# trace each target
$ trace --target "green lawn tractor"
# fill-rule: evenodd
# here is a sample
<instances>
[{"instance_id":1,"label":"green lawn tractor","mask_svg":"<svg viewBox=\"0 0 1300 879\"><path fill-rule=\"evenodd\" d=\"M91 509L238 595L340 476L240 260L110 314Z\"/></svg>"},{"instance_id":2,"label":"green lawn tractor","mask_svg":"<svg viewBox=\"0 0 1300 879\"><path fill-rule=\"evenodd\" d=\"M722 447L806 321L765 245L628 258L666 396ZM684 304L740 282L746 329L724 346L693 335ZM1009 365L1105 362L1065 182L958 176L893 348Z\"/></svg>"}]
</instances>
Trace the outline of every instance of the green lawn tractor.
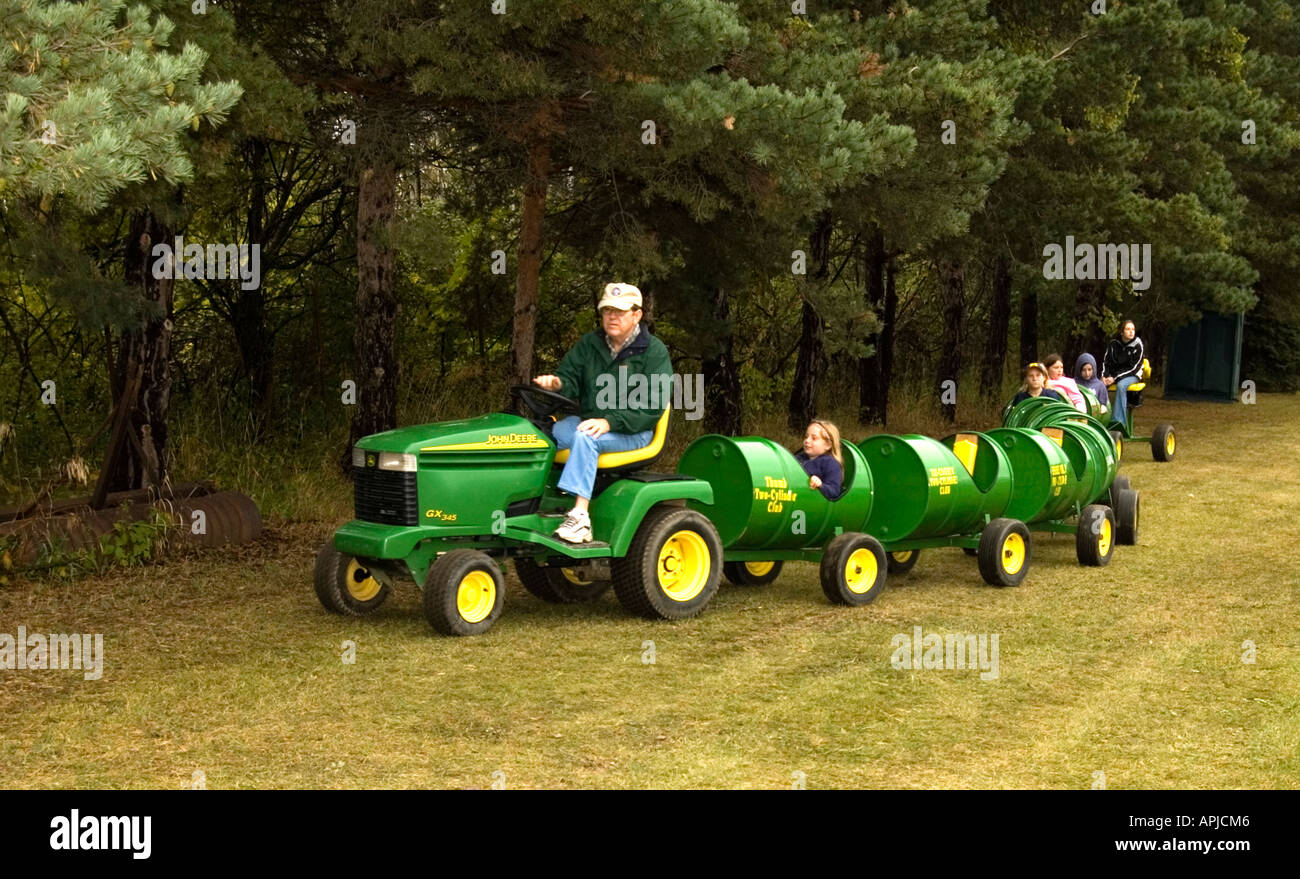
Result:
<instances>
[{"instance_id":1,"label":"green lawn tractor","mask_svg":"<svg viewBox=\"0 0 1300 879\"><path fill-rule=\"evenodd\" d=\"M718 591L723 556L716 529L704 515L686 507L687 502L712 504L712 487L706 482L686 475L649 473L644 470L663 450L669 410L659 419L650 444L642 449L601 455L590 511L594 542L570 545L552 534L574 501L555 487L568 452L558 451L549 431L555 414L577 411L573 400L535 387L517 386L511 390L534 415L530 418L502 413L391 430L362 438L354 448L355 518L340 527L316 557L314 591L327 610L359 617L377 610L397 580L411 578L421 590L424 613L435 630L450 636L487 632L503 610L505 564L511 559L525 588L545 601L563 603L595 600L612 585L620 602L631 612L647 618L682 619L700 613Z\"/></svg>"}]
</instances>

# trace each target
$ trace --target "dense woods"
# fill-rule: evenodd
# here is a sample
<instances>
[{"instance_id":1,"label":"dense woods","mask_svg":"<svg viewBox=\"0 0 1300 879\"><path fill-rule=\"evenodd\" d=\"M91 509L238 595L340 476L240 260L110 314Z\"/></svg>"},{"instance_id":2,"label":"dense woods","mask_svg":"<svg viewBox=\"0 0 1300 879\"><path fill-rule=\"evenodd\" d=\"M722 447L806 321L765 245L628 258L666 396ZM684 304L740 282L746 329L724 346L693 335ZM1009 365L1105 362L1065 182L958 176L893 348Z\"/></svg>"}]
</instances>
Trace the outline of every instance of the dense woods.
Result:
<instances>
[{"instance_id":1,"label":"dense woods","mask_svg":"<svg viewBox=\"0 0 1300 879\"><path fill-rule=\"evenodd\" d=\"M218 414L254 443L338 430L338 461L359 435L508 405L506 386L552 367L579 334L595 327L593 306L605 281L628 280L646 292L648 325L668 343L677 371L705 376L704 427L739 434L773 413L797 429L819 410L855 414L861 425L888 425L900 393L957 420L966 406L998 406L1026 361L1052 350L1098 353L1123 316L1136 319L1160 380L1171 335L1206 312L1247 315L1242 373L1262 390L1296 391L1300 372L1300 23L1294 3L1279 0L774 2L706 0L377 0L288 4L236 0L66 3L0 0L0 492L26 501L34 473L97 481L102 493L168 480L177 413ZM1045 249L1073 244L1087 249L1056 278Z\"/></svg>"}]
</instances>

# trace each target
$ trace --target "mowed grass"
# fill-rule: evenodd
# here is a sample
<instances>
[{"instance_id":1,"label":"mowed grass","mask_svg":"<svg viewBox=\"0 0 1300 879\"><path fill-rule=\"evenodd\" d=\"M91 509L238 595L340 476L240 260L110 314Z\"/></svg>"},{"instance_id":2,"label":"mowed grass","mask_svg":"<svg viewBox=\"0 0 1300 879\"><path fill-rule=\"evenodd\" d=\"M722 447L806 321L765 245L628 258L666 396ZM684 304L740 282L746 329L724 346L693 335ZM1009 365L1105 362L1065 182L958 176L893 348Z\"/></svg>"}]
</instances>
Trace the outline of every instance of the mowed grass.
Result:
<instances>
[{"instance_id":1,"label":"mowed grass","mask_svg":"<svg viewBox=\"0 0 1300 879\"><path fill-rule=\"evenodd\" d=\"M1168 420L1178 428L1178 460L1156 465L1145 448L1132 447L1123 467L1143 494L1140 546L1118 548L1110 567L1086 570L1075 562L1073 537L1035 535L1032 569L1021 588L983 586L973 561L956 550L926 551L911 575L891 578L883 596L866 608L833 607L821 595L814 565L794 564L769 588L724 587L704 615L683 623L655 623L627 616L611 594L592 606L550 606L530 596L510 575L506 611L493 630L480 638L438 638L421 615L416 587L407 583L371 618L345 620L318 606L310 581L315 551L348 514L348 483L337 479L330 522L271 521L260 542L75 584L24 581L0 591L0 632L103 632L107 659L102 680L86 682L79 671L0 671L0 787L184 788L201 772L211 788L310 787L565 788L724 787L728 788L989 787L1089 788L1102 777L1109 788L1300 787L1300 632L1296 610L1300 576L1300 398L1263 395L1254 406L1149 401L1138 413L1140 430ZM999 676L985 682L976 670L895 670L890 640L916 626L927 632L999 635ZM356 641L355 664L342 662L344 640Z\"/></svg>"}]
</instances>

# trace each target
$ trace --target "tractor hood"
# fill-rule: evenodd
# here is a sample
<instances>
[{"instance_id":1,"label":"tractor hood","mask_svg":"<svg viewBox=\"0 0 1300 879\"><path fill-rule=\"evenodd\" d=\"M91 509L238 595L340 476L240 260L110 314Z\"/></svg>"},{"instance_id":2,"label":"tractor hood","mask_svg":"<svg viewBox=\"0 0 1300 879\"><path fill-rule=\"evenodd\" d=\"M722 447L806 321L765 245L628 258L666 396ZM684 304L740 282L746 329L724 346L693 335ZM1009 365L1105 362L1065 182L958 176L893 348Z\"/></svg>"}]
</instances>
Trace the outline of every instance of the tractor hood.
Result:
<instances>
[{"instance_id":1,"label":"tractor hood","mask_svg":"<svg viewBox=\"0 0 1300 879\"><path fill-rule=\"evenodd\" d=\"M507 413L492 413L476 417L400 428L366 436L357 442L358 447L365 450L426 454L444 452L541 451L553 448L553 441L527 419Z\"/></svg>"}]
</instances>

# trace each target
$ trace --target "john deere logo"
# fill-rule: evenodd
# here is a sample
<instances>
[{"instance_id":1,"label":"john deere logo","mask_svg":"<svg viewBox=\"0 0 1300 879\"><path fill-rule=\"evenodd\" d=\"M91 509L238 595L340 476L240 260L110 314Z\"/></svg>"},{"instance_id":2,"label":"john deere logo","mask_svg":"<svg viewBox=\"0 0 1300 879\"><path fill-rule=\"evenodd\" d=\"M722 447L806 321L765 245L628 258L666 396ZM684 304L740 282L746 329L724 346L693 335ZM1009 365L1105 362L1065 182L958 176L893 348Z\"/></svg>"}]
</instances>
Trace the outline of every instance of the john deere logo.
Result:
<instances>
[{"instance_id":1,"label":"john deere logo","mask_svg":"<svg viewBox=\"0 0 1300 879\"><path fill-rule=\"evenodd\" d=\"M377 457L373 454L366 454L366 465L368 468L372 468L376 466L377 462Z\"/></svg>"}]
</instances>

